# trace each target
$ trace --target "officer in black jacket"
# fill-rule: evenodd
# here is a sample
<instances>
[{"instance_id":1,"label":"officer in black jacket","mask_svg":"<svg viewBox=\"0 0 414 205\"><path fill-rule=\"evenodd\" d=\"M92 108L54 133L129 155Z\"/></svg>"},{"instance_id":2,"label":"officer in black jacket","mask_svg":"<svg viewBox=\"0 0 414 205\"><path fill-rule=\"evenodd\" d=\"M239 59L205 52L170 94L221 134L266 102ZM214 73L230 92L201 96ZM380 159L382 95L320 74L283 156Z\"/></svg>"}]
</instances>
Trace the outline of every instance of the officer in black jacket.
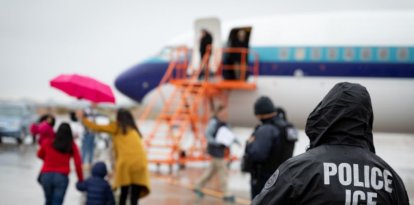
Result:
<instances>
[{"instance_id":1,"label":"officer in black jacket","mask_svg":"<svg viewBox=\"0 0 414 205\"><path fill-rule=\"evenodd\" d=\"M263 96L256 100L254 107L254 111L257 118L261 121L261 125L258 126L248 141L246 147L246 152L252 163L252 170L250 171L251 177L251 195L252 199L258 194L259 194L268 179L278 167L281 163L280 135L280 131L276 125L275 126L276 121L281 120L277 115L274 105L270 98Z\"/></svg>"},{"instance_id":2,"label":"officer in black jacket","mask_svg":"<svg viewBox=\"0 0 414 205\"><path fill-rule=\"evenodd\" d=\"M346 83L338 83L333 88L309 115L306 126L306 133L310 140L310 147L306 153L292 158L281 165L267 182L263 190L254 200L252 204L256 205L261 204L271 205L280 204L342 204L346 205L361 204L376 204L409 205L409 200L403 182L395 171L383 160L375 154L372 131L373 115L370 96L366 88L358 84Z\"/></svg>"}]
</instances>

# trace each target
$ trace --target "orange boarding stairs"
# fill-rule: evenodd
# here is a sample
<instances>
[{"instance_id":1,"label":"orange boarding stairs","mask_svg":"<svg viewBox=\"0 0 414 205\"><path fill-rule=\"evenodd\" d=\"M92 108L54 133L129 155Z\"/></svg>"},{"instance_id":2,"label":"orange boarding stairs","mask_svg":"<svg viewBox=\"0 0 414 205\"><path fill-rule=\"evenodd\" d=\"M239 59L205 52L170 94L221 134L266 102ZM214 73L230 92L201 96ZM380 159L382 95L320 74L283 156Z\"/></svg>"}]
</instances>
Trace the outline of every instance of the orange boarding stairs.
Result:
<instances>
[{"instance_id":1,"label":"orange boarding stairs","mask_svg":"<svg viewBox=\"0 0 414 205\"><path fill-rule=\"evenodd\" d=\"M242 48L229 48L221 49L221 52L214 52L220 55L224 53L237 53L242 56L240 65L226 65L221 62L216 62L219 66L214 76L209 76L209 57L209 52L204 56L198 68L191 74L186 74L189 69L188 50L182 47L175 50L168 68L157 89L158 95L154 95L143 111L139 120L147 120L156 103L161 99L163 103L162 108L155 119L153 127L150 133L144 133L145 141L150 163L168 165L171 172L173 165L177 164L183 166L188 162L201 161L209 160L209 156L205 153L206 143L204 133L211 114L210 111L215 102L219 101L226 106L228 102L228 95L231 90L256 90L258 71L258 55L253 53L254 61L254 65L247 65L247 59L248 49ZM226 80L222 78L224 70L232 70L240 74L238 79ZM174 90L167 95L161 86L168 83L174 86ZM204 79L199 79L200 74L204 68ZM248 72L251 76L249 81L245 81ZM231 157L231 159L236 159L236 157Z\"/></svg>"}]
</instances>

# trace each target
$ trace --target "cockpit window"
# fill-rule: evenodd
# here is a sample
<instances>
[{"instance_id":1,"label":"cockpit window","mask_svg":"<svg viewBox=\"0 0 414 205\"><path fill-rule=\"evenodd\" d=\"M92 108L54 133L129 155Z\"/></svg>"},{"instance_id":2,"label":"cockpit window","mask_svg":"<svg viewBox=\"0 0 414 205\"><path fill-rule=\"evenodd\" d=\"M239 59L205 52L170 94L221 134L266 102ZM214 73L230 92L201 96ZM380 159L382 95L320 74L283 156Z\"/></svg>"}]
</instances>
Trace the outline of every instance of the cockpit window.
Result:
<instances>
[{"instance_id":1,"label":"cockpit window","mask_svg":"<svg viewBox=\"0 0 414 205\"><path fill-rule=\"evenodd\" d=\"M171 58L173 48L171 47L164 47L159 53L157 56L160 58L167 60L170 60Z\"/></svg>"},{"instance_id":2,"label":"cockpit window","mask_svg":"<svg viewBox=\"0 0 414 205\"><path fill-rule=\"evenodd\" d=\"M173 58L177 60L178 59L182 60L185 59L189 60L191 56L190 57L192 50L190 49L186 50L182 50L182 48L184 47L180 46L176 46L178 47L172 46L167 46L169 47L164 47L159 53L157 56L159 58L167 61L171 61ZM181 50L177 50L180 49L181 49ZM184 52L185 51L187 52Z\"/></svg>"}]
</instances>

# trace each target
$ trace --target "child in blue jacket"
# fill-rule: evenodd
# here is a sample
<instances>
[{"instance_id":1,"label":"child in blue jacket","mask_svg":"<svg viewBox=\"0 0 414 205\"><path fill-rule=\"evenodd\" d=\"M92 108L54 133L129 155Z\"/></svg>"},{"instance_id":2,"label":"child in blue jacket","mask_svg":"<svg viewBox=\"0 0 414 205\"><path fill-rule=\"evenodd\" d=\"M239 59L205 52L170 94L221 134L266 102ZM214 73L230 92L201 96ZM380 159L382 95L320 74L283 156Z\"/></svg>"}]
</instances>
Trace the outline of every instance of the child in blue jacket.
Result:
<instances>
[{"instance_id":1,"label":"child in blue jacket","mask_svg":"<svg viewBox=\"0 0 414 205\"><path fill-rule=\"evenodd\" d=\"M82 182L77 183L76 187L80 191L86 191L87 195L86 205L114 205L115 203L114 197L112 192L111 187L107 181L104 179L107 174L107 169L105 163L101 162L97 162L92 169L92 176L86 180Z\"/></svg>"}]
</instances>

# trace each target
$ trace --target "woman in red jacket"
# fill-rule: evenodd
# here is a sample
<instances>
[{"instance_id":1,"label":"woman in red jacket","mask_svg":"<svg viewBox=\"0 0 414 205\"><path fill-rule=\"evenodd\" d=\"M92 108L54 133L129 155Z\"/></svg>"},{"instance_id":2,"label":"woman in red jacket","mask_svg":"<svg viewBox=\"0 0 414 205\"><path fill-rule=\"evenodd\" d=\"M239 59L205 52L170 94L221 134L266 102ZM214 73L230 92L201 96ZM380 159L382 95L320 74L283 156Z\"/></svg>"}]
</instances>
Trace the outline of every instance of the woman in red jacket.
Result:
<instances>
[{"instance_id":1,"label":"woman in red jacket","mask_svg":"<svg viewBox=\"0 0 414 205\"><path fill-rule=\"evenodd\" d=\"M55 135L53 128L55 123L55 118L54 116L50 114L46 114L41 117L38 122L31 125L30 130L33 137L34 144L36 140L36 136L39 135L39 136L38 142L40 146L44 140L45 142L45 139L54 139Z\"/></svg>"},{"instance_id":2,"label":"woman in red jacket","mask_svg":"<svg viewBox=\"0 0 414 205\"><path fill-rule=\"evenodd\" d=\"M83 182L83 175L81 165L81 161L78 146L74 143L71 129L68 123L62 123L57 130L56 137L53 139L46 139L42 143L37 155L44 161L39 178L39 181L44 191L46 200L46 205L62 204L64 199L65 193L69 182L68 175L70 171L70 158L74 158L77 176L79 181Z\"/></svg>"}]
</instances>

